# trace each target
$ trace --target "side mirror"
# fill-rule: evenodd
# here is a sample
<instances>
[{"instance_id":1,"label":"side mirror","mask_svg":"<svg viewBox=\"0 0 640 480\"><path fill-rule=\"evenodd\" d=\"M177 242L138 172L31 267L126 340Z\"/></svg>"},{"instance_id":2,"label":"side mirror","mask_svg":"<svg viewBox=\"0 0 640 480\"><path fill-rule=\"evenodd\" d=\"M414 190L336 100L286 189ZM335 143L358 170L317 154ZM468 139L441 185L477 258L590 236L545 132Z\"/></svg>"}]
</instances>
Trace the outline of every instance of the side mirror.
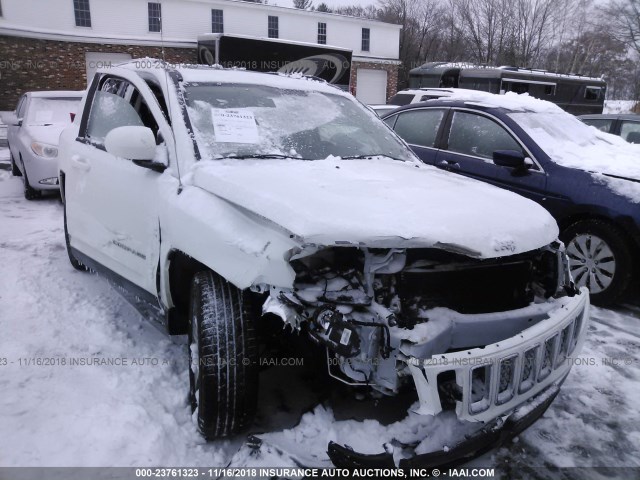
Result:
<instances>
[{"instance_id":1,"label":"side mirror","mask_svg":"<svg viewBox=\"0 0 640 480\"><path fill-rule=\"evenodd\" d=\"M18 119L18 118L15 112L11 112L3 115L2 119L7 125L14 126L21 126L22 122L22 120Z\"/></svg>"},{"instance_id":2,"label":"side mirror","mask_svg":"<svg viewBox=\"0 0 640 480\"><path fill-rule=\"evenodd\" d=\"M139 126L124 126L113 129L106 135L105 142L105 147L107 152L115 156L132 160L146 160L151 161L154 157L156 147L155 136L150 128Z\"/></svg>"},{"instance_id":3,"label":"side mirror","mask_svg":"<svg viewBox=\"0 0 640 480\"><path fill-rule=\"evenodd\" d=\"M493 152L493 161L496 165L511 168L521 168L526 167L525 155L522 152L514 150L498 150Z\"/></svg>"}]
</instances>

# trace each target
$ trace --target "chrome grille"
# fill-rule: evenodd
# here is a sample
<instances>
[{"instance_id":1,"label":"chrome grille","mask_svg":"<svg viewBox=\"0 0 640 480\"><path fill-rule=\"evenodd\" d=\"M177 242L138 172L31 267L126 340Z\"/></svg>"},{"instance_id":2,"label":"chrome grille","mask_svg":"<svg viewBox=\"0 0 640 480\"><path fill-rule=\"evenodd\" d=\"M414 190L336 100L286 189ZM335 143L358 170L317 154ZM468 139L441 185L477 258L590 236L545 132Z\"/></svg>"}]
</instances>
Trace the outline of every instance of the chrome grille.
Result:
<instances>
[{"instance_id":1,"label":"chrome grille","mask_svg":"<svg viewBox=\"0 0 640 480\"><path fill-rule=\"evenodd\" d=\"M488 409L490 404L491 366L487 365L474 368L471 373L471 384L470 393L471 397L470 406L471 413L479 413Z\"/></svg>"},{"instance_id":2,"label":"chrome grille","mask_svg":"<svg viewBox=\"0 0 640 480\"><path fill-rule=\"evenodd\" d=\"M576 349L583 324L583 315L581 312L568 324L542 342L529 348L522 353L514 354L488 364L472 368L469 377L469 389L463 395L469 394L469 414L473 416L486 411L493 405L502 405L509 402L518 395L523 395L548 377L555 370L564 365L567 358Z\"/></svg>"},{"instance_id":3,"label":"chrome grille","mask_svg":"<svg viewBox=\"0 0 640 480\"><path fill-rule=\"evenodd\" d=\"M497 398L496 403L500 405L509 401L514 396L514 389L517 354L500 361L499 369L500 373Z\"/></svg>"},{"instance_id":4,"label":"chrome grille","mask_svg":"<svg viewBox=\"0 0 640 480\"><path fill-rule=\"evenodd\" d=\"M522 366L521 381L520 379L519 393L525 393L535 384L536 362L540 348L538 345L526 351L523 358Z\"/></svg>"}]
</instances>

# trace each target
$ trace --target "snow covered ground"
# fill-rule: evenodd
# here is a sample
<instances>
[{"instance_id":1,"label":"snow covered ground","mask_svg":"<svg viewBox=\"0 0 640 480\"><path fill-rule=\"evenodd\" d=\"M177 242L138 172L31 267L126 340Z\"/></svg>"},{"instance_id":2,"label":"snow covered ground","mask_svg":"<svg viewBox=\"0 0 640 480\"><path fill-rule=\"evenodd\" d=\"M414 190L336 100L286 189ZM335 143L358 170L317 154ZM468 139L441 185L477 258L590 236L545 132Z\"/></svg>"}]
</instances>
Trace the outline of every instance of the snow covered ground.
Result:
<instances>
[{"instance_id":1,"label":"snow covered ground","mask_svg":"<svg viewBox=\"0 0 640 480\"><path fill-rule=\"evenodd\" d=\"M632 113L632 109L633 109L637 102L632 100L608 100L610 101L605 101L603 114L621 114Z\"/></svg>"},{"instance_id":2,"label":"snow covered ground","mask_svg":"<svg viewBox=\"0 0 640 480\"><path fill-rule=\"evenodd\" d=\"M73 270L65 253L61 205L56 195L28 203L22 196L22 182L0 167L0 466L201 466L250 465L291 466L292 460L266 448L257 457L244 443L244 438L207 443L198 435L187 400L188 382L185 337L168 337L140 316L103 278ZM532 467L613 466L640 466L640 412L640 311L628 306L614 311L594 308L591 326L584 352L556 400L544 417L509 445L475 460L471 465L495 467L497 474L507 478L514 472L528 471L531 477L545 478L546 473ZM375 441L383 430L398 429L402 401L345 399L342 387L319 382L306 371L287 366L262 371L260 407L255 431L290 441L320 464L326 459L323 448L329 440L347 441L356 450L376 450ZM109 360L116 365L70 365L71 361ZM564 478L587 478L569 470ZM374 412L379 420L363 420ZM616 478L616 471L610 471L605 478Z\"/></svg>"}]
</instances>

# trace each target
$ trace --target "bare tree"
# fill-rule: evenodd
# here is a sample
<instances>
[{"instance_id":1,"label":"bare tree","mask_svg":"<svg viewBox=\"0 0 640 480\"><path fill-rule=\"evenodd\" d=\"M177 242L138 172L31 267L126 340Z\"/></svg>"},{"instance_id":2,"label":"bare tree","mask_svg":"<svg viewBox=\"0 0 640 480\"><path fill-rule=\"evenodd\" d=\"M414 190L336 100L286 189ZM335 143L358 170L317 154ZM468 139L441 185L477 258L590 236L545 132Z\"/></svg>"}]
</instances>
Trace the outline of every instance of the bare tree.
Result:
<instances>
[{"instance_id":1,"label":"bare tree","mask_svg":"<svg viewBox=\"0 0 640 480\"><path fill-rule=\"evenodd\" d=\"M612 0L607 9L608 16L612 26L618 37L624 41L637 52L640 53L640 0Z\"/></svg>"},{"instance_id":2,"label":"bare tree","mask_svg":"<svg viewBox=\"0 0 640 480\"><path fill-rule=\"evenodd\" d=\"M293 6L298 9L301 9L306 10L311 9L313 5L313 1L311 0L293 0Z\"/></svg>"}]
</instances>

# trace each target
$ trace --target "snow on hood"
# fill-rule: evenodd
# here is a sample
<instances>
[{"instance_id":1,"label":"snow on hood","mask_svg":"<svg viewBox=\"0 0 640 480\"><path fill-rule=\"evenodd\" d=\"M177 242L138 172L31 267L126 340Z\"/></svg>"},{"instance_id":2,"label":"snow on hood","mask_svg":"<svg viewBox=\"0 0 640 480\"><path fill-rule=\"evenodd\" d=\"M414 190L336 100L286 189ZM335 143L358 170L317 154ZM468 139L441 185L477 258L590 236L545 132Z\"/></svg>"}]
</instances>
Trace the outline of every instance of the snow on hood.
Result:
<instances>
[{"instance_id":1,"label":"snow on hood","mask_svg":"<svg viewBox=\"0 0 640 480\"><path fill-rule=\"evenodd\" d=\"M434 247L478 257L491 258L535 250L557 239L558 231L555 221L543 208L531 201L508 191L422 165L385 159L349 160L331 157L320 161L282 160L249 160L201 161L193 170L192 180L193 184L273 222L301 238L303 242L320 245L351 244L379 247Z\"/></svg>"},{"instance_id":2,"label":"snow on hood","mask_svg":"<svg viewBox=\"0 0 640 480\"><path fill-rule=\"evenodd\" d=\"M566 167L579 169L593 174L597 181L605 183L614 191L640 204L640 183L627 181L616 177L620 177L640 181L640 146L626 142L619 137L600 131L594 127L586 125L570 114L561 112L515 113L509 114L544 151L556 163Z\"/></svg>"},{"instance_id":3,"label":"snow on hood","mask_svg":"<svg viewBox=\"0 0 640 480\"><path fill-rule=\"evenodd\" d=\"M35 141L55 146L58 145L61 132L70 125L66 124L55 124L53 125L42 126L36 125L31 125L27 126L30 137Z\"/></svg>"}]
</instances>

